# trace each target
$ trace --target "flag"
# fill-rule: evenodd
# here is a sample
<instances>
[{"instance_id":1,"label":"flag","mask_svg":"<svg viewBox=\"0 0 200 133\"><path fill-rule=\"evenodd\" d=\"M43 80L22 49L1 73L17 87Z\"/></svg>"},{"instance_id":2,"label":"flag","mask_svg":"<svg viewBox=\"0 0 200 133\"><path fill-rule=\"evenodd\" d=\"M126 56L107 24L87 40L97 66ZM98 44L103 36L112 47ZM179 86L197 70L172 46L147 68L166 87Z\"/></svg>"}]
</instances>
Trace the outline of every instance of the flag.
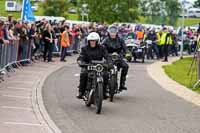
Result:
<instances>
[{"instance_id":1,"label":"flag","mask_svg":"<svg viewBox=\"0 0 200 133\"><path fill-rule=\"evenodd\" d=\"M22 15L22 21L35 21L35 16L34 18L33 9L32 11L30 0L23 0Z\"/></svg>"}]
</instances>

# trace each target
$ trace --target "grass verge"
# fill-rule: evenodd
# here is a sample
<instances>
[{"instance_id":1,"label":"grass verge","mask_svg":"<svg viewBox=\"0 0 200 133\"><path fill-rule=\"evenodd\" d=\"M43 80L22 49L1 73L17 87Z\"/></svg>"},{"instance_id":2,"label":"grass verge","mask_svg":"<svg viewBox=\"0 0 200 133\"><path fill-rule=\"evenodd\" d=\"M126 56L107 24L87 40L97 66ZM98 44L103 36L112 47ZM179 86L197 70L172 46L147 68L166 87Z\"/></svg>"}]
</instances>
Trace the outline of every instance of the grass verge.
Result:
<instances>
[{"instance_id":1,"label":"grass verge","mask_svg":"<svg viewBox=\"0 0 200 133\"><path fill-rule=\"evenodd\" d=\"M190 66L192 62L192 58L191 57L185 58L181 60L179 60L170 65L164 66L163 67L166 73L169 77L182 85L183 85L190 89L199 93L200 93L200 87L199 87L196 89L192 89L194 84L196 83L197 79L197 66L196 68L197 64L195 62L192 68L189 76L188 73Z\"/></svg>"}]
</instances>

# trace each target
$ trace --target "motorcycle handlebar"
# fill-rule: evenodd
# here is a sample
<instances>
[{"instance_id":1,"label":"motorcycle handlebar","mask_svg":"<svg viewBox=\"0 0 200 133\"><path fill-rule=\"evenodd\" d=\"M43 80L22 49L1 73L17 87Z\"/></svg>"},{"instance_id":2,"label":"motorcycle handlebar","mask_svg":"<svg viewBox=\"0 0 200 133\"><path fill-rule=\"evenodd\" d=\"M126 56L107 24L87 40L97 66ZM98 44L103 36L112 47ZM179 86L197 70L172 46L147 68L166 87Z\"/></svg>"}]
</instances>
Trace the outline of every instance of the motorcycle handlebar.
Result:
<instances>
[{"instance_id":1,"label":"motorcycle handlebar","mask_svg":"<svg viewBox=\"0 0 200 133\"><path fill-rule=\"evenodd\" d=\"M105 64L105 61L104 60L100 61L96 60L92 60L91 63L94 64Z\"/></svg>"},{"instance_id":2,"label":"motorcycle handlebar","mask_svg":"<svg viewBox=\"0 0 200 133\"><path fill-rule=\"evenodd\" d=\"M104 61L92 60L91 63L78 63L80 67L94 66L100 64L104 67L107 67L108 66L106 62Z\"/></svg>"}]
</instances>

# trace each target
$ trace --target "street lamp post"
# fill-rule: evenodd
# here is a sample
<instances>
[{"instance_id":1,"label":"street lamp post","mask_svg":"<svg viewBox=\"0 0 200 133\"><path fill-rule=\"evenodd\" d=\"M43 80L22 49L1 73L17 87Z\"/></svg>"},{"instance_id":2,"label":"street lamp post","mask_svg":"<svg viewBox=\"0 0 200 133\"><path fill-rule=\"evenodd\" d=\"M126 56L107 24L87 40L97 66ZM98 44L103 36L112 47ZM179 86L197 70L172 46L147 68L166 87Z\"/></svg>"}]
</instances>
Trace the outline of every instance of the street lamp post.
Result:
<instances>
[{"instance_id":1,"label":"street lamp post","mask_svg":"<svg viewBox=\"0 0 200 133\"><path fill-rule=\"evenodd\" d=\"M182 17L182 24L181 33L182 31L181 36L181 44L180 55L180 59L183 59L183 50L184 36L184 21L185 17L184 12L184 8L181 10L183 10L182 14L183 12Z\"/></svg>"},{"instance_id":2,"label":"street lamp post","mask_svg":"<svg viewBox=\"0 0 200 133\"><path fill-rule=\"evenodd\" d=\"M184 29L185 15L185 4L186 0L183 0L182 3L182 22L181 35L182 33L181 38L181 44L180 55L180 59L183 59L183 50L184 36Z\"/></svg>"},{"instance_id":3,"label":"street lamp post","mask_svg":"<svg viewBox=\"0 0 200 133\"><path fill-rule=\"evenodd\" d=\"M89 21L88 13L88 9L86 8L88 8L87 4L83 4L81 10L82 21L84 21L85 17L85 15L87 20L85 21Z\"/></svg>"}]
</instances>

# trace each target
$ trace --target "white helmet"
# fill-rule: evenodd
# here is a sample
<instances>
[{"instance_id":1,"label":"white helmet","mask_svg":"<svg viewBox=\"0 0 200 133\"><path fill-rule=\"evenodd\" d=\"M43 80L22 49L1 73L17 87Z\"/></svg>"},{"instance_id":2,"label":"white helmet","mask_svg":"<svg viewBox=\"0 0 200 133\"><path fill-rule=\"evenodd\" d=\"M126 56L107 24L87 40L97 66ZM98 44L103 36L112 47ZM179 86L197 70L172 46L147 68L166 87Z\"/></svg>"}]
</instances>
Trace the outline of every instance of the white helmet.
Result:
<instances>
[{"instance_id":1,"label":"white helmet","mask_svg":"<svg viewBox=\"0 0 200 133\"><path fill-rule=\"evenodd\" d=\"M91 32L87 37L87 41L98 41L96 42L100 43L100 38L99 34L95 32Z\"/></svg>"}]
</instances>

